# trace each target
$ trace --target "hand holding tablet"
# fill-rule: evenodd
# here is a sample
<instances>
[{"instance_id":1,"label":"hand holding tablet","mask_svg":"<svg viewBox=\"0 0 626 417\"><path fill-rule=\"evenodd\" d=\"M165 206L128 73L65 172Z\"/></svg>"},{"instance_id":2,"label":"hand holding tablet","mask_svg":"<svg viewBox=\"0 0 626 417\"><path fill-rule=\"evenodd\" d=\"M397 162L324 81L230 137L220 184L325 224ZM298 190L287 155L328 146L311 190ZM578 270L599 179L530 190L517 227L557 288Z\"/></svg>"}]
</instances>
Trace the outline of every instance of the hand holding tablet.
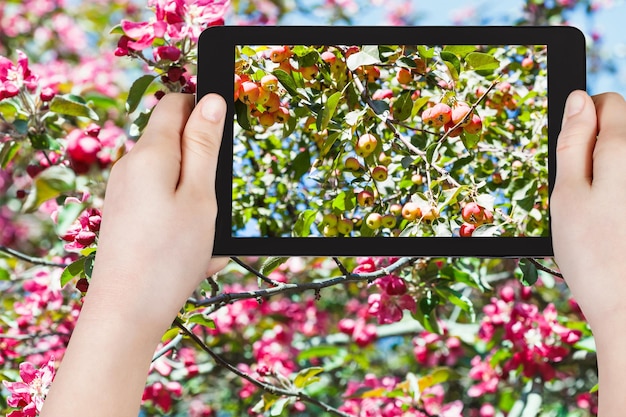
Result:
<instances>
[{"instance_id":1,"label":"hand holding tablet","mask_svg":"<svg viewBox=\"0 0 626 417\"><path fill-rule=\"evenodd\" d=\"M431 255L458 256L548 256L552 255L548 200L555 172L554 151L566 96L571 90L585 88L584 39L576 29L560 27L524 28L470 28L452 27L372 28L223 27L206 30L199 41L198 98L212 91L231 97L218 170L217 191L219 208L215 255Z\"/></svg>"}]
</instances>

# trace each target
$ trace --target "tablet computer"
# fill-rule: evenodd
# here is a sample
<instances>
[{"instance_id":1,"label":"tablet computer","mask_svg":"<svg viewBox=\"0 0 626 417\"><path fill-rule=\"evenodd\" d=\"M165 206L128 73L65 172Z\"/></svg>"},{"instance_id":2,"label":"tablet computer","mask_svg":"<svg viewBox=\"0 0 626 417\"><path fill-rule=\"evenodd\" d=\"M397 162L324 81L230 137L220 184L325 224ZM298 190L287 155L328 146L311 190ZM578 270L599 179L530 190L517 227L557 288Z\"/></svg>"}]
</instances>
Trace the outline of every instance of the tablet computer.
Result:
<instances>
[{"instance_id":1,"label":"tablet computer","mask_svg":"<svg viewBox=\"0 0 626 417\"><path fill-rule=\"evenodd\" d=\"M221 27L205 29L198 43L197 98L214 91L227 99L228 109L217 173L218 214L214 255L350 256L354 255L407 256L552 257L549 200L556 172L555 150L566 97L573 89L585 89L585 39L579 30L568 27Z\"/></svg>"}]
</instances>

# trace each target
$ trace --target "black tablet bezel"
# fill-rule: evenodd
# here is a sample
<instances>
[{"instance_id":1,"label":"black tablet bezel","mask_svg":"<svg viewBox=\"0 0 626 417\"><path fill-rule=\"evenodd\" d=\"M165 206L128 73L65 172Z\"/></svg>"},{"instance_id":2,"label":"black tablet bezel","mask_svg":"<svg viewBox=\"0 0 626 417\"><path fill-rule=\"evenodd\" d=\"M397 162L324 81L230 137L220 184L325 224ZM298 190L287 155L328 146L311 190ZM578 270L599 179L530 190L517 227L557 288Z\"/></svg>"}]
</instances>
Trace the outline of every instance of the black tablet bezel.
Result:
<instances>
[{"instance_id":1,"label":"black tablet bezel","mask_svg":"<svg viewBox=\"0 0 626 417\"><path fill-rule=\"evenodd\" d=\"M460 27L382 27L273 26L223 26L208 28L201 34L198 45L197 88L197 99L214 92L225 97L228 105L224 134L219 156L216 181L218 213L213 254L217 256L397 256L544 257L553 257L552 237L475 237L469 238L447 237L410 238L364 237L351 238L319 237L296 238L234 237L231 230L233 121L235 113L232 97L235 46L251 44L328 45L406 44L439 45L458 44L497 45L548 45L548 106L549 192L552 192L556 170L556 143L561 124L565 101L570 91L586 88L585 36L576 28L563 26L545 27L514 27L510 26Z\"/></svg>"}]
</instances>

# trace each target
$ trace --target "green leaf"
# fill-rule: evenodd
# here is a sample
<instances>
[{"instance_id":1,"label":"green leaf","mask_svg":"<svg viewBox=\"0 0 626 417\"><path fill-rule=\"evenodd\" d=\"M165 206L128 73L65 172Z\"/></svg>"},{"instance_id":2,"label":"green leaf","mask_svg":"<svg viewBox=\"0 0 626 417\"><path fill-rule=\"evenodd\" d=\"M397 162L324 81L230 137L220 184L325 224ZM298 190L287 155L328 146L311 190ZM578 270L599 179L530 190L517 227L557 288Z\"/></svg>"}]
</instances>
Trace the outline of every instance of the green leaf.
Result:
<instances>
[{"instance_id":1,"label":"green leaf","mask_svg":"<svg viewBox=\"0 0 626 417\"><path fill-rule=\"evenodd\" d=\"M417 48L419 54L421 58L426 59L432 59L434 56L434 48L429 48L426 46L422 45L418 45Z\"/></svg>"},{"instance_id":2,"label":"green leaf","mask_svg":"<svg viewBox=\"0 0 626 417\"><path fill-rule=\"evenodd\" d=\"M317 50L312 50L298 59L301 68L304 67L308 67L312 66L317 63L320 58L319 52L315 51Z\"/></svg>"},{"instance_id":3,"label":"green leaf","mask_svg":"<svg viewBox=\"0 0 626 417\"><path fill-rule=\"evenodd\" d=\"M311 166L311 158L310 153L307 148L303 151L298 153L293 160L291 165L294 179L300 179L306 172L310 170Z\"/></svg>"},{"instance_id":4,"label":"green leaf","mask_svg":"<svg viewBox=\"0 0 626 417\"><path fill-rule=\"evenodd\" d=\"M248 46L244 46L241 51L241 53L249 57L255 57L256 55L256 51L250 47Z\"/></svg>"},{"instance_id":5,"label":"green leaf","mask_svg":"<svg viewBox=\"0 0 626 417\"><path fill-rule=\"evenodd\" d=\"M285 407L292 401L292 397L281 397L273 403L270 409L270 416L273 417L280 416L284 410Z\"/></svg>"},{"instance_id":6,"label":"green leaf","mask_svg":"<svg viewBox=\"0 0 626 417\"><path fill-rule=\"evenodd\" d=\"M324 368L320 367L310 367L312 368L303 369L299 371L294 380L294 384L296 388L301 389L305 387L318 380L317 375L324 371Z\"/></svg>"},{"instance_id":7,"label":"green leaf","mask_svg":"<svg viewBox=\"0 0 626 417\"><path fill-rule=\"evenodd\" d=\"M38 207L46 201L59 196L64 193L70 192L74 190L76 185L76 176L73 170L64 166L56 165L44 170L33 179L33 186L24 204L22 210L27 213L36 211Z\"/></svg>"},{"instance_id":8,"label":"green leaf","mask_svg":"<svg viewBox=\"0 0 626 417\"><path fill-rule=\"evenodd\" d=\"M9 272L5 269L4 268L0 268L0 281L5 281L10 280L10 276Z\"/></svg>"},{"instance_id":9,"label":"green leaf","mask_svg":"<svg viewBox=\"0 0 626 417\"><path fill-rule=\"evenodd\" d=\"M289 257L279 257L275 256L273 257L269 257L265 260L261 266L259 271L264 275L268 275L269 274L289 259Z\"/></svg>"},{"instance_id":10,"label":"green leaf","mask_svg":"<svg viewBox=\"0 0 626 417\"><path fill-rule=\"evenodd\" d=\"M491 55L485 53L477 52L472 52L465 57L465 61L470 68L477 71L492 71L496 69L500 66L500 62L495 58Z\"/></svg>"},{"instance_id":11,"label":"green leaf","mask_svg":"<svg viewBox=\"0 0 626 417\"><path fill-rule=\"evenodd\" d=\"M18 111L17 107L14 104L7 100L3 100L0 104L0 114L6 120L10 123L13 121Z\"/></svg>"},{"instance_id":12,"label":"green leaf","mask_svg":"<svg viewBox=\"0 0 626 417\"><path fill-rule=\"evenodd\" d=\"M138 106L145 92L156 76L147 74L140 77L134 81L129 91L126 103L126 109L128 113L134 112Z\"/></svg>"},{"instance_id":13,"label":"green leaf","mask_svg":"<svg viewBox=\"0 0 626 417\"><path fill-rule=\"evenodd\" d=\"M320 345L305 350L300 352L297 357L298 361L303 361L308 360L313 358L328 357L333 357L337 355L341 350L339 347L331 345Z\"/></svg>"},{"instance_id":14,"label":"green leaf","mask_svg":"<svg viewBox=\"0 0 626 417\"><path fill-rule=\"evenodd\" d=\"M26 120L18 119L20 120L16 120L13 122L13 126L18 133L22 135L25 135L28 131L28 121Z\"/></svg>"},{"instance_id":15,"label":"green leaf","mask_svg":"<svg viewBox=\"0 0 626 417\"><path fill-rule=\"evenodd\" d=\"M461 140L464 146L468 151L474 149L477 145L480 140L481 136L482 135L476 134L471 134L464 131L461 135Z\"/></svg>"},{"instance_id":16,"label":"green leaf","mask_svg":"<svg viewBox=\"0 0 626 417\"><path fill-rule=\"evenodd\" d=\"M21 147L20 142L9 141L2 144L0 150L0 168L6 169L8 165L13 159Z\"/></svg>"},{"instance_id":17,"label":"green leaf","mask_svg":"<svg viewBox=\"0 0 626 417\"><path fill-rule=\"evenodd\" d=\"M32 133L28 135L30 141L34 149L41 150L56 150L60 149L59 143L52 137L47 133Z\"/></svg>"},{"instance_id":18,"label":"green leaf","mask_svg":"<svg viewBox=\"0 0 626 417\"><path fill-rule=\"evenodd\" d=\"M431 373L422 377L418 379L418 385L420 392L424 391L425 389L444 382L448 381L452 377L458 377L458 374L450 368L440 367L434 369Z\"/></svg>"},{"instance_id":19,"label":"green leaf","mask_svg":"<svg viewBox=\"0 0 626 417\"><path fill-rule=\"evenodd\" d=\"M202 326L210 329L214 329L216 328L215 321L210 318L206 317L201 313L197 314L195 314L191 316L187 319L187 323L194 323L202 325Z\"/></svg>"},{"instance_id":20,"label":"green leaf","mask_svg":"<svg viewBox=\"0 0 626 417\"><path fill-rule=\"evenodd\" d=\"M110 36L111 35L122 35L124 34L124 30L122 28L120 24L116 25L109 31Z\"/></svg>"},{"instance_id":21,"label":"green leaf","mask_svg":"<svg viewBox=\"0 0 626 417\"><path fill-rule=\"evenodd\" d=\"M466 45L448 45L443 48L443 51L449 52L454 54L462 58L466 56L468 54L476 50L476 46Z\"/></svg>"},{"instance_id":22,"label":"green leaf","mask_svg":"<svg viewBox=\"0 0 626 417\"><path fill-rule=\"evenodd\" d=\"M278 69L272 72L273 75L277 77L277 78L281 84L287 91L294 98L300 95L297 90L297 87L293 78L288 73L283 70Z\"/></svg>"},{"instance_id":23,"label":"green leaf","mask_svg":"<svg viewBox=\"0 0 626 417\"><path fill-rule=\"evenodd\" d=\"M84 270L85 258L86 257L82 257L77 260L73 262L64 269L61 275L60 280L60 284L62 288L70 281L74 278L82 274Z\"/></svg>"},{"instance_id":24,"label":"green leaf","mask_svg":"<svg viewBox=\"0 0 626 417\"><path fill-rule=\"evenodd\" d=\"M99 120L98 116L91 108L86 105L70 99L66 96L60 95L56 95L50 103L50 111L63 115L79 117L86 117L95 120Z\"/></svg>"},{"instance_id":25,"label":"green leaf","mask_svg":"<svg viewBox=\"0 0 626 417\"><path fill-rule=\"evenodd\" d=\"M468 186L461 186L444 190L443 189L444 201L437 207L440 212L446 207L457 202L457 198L460 192L465 190L469 188Z\"/></svg>"},{"instance_id":26,"label":"green leaf","mask_svg":"<svg viewBox=\"0 0 626 417\"><path fill-rule=\"evenodd\" d=\"M238 100L235 103L235 110L237 119L237 123L245 130L252 130L249 120L248 110L248 106L244 103Z\"/></svg>"},{"instance_id":27,"label":"green leaf","mask_svg":"<svg viewBox=\"0 0 626 417\"><path fill-rule=\"evenodd\" d=\"M521 270L523 275L521 281L525 286L529 286L534 284L538 278L538 272L534 264L527 259L528 258L524 258L519 261L519 266Z\"/></svg>"},{"instance_id":28,"label":"green leaf","mask_svg":"<svg viewBox=\"0 0 626 417\"><path fill-rule=\"evenodd\" d=\"M134 120L130 130L130 135L134 137L139 137L147 125L151 115L153 109L140 113L138 117Z\"/></svg>"},{"instance_id":29,"label":"green leaf","mask_svg":"<svg viewBox=\"0 0 626 417\"><path fill-rule=\"evenodd\" d=\"M399 121L403 121L410 117L412 113L413 107L413 101L411 97L412 92L409 89L400 95L395 101L393 105L393 115L395 119Z\"/></svg>"},{"instance_id":30,"label":"green leaf","mask_svg":"<svg viewBox=\"0 0 626 417\"><path fill-rule=\"evenodd\" d=\"M384 113L385 112L390 110L389 105L386 101L382 100L371 100L370 102L370 106L374 112L375 113L379 115Z\"/></svg>"},{"instance_id":31,"label":"green leaf","mask_svg":"<svg viewBox=\"0 0 626 417\"><path fill-rule=\"evenodd\" d=\"M340 135L341 137L341 132L333 132L327 137L320 151L320 156L323 157L327 154Z\"/></svg>"},{"instance_id":32,"label":"green leaf","mask_svg":"<svg viewBox=\"0 0 626 417\"><path fill-rule=\"evenodd\" d=\"M472 234L473 237L491 237L498 236L500 233L500 226L496 225L492 225L484 224L476 228Z\"/></svg>"},{"instance_id":33,"label":"green leaf","mask_svg":"<svg viewBox=\"0 0 626 417\"><path fill-rule=\"evenodd\" d=\"M295 236L300 237L307 237L310 233L310 229L315 219L317 214L317 210L305 210L299 214L293 230Z\"/></svg>"},{"instance_id":34,"label":"green leaf","mask_svg":"<svg viewBox=\"0 0 626 417\"><path fill-rule=\"evenodd\" d=\"M333 199L332 207L341 211L352 210L354 207L354 193L342 191Z\"/></svg>"},{"instance_id":35,"label":"green leaf","mask_svg":"<svg viewBox=\"0 0 626 417\"><path fill-rule=\"evenodd\" d=\"M448 287L437 287L437 291L445 298L452 303L463 310L468 316L471 322L475 322L476 318L475 310L471 301L469 298L458 291Z\"/></svg>"},{"instance_id":36,"label":"green leaf","mask_svg":"<svg viewBox=\"0 0 626 417\"><path fill-rule=\"evenodd\" d=\"M440 54L441 59L442 59L448 68L453 79L458 80L459 75L461 71L460 60L455 54L450 52L442 51Z\"/></svg>"},{"instance_id":37,"label":"green leaf","mask_svg":"<svg viewBox=\"0 0 626 417\"><path fill-rule=\"evenodd\" d=\"M337 106L342 96L342 92L337 91L328 98L324 106L322 111L318 116L317 121L317 125L318 131L323 131L327 127L330 120L334 114Z\"/></svg>"},{"instance_id":38,"label":"green leaf","mask_svg":"<svg viewBox=\"0 0 626 417\"><path fill-rule=\"evenodd\" d=\"M377 45L364 45L360 52L350 55L347 60L347 66L350 71L353 71L357 68L361 66L378 64L381 63L379 51Z\"/></svg>"},{"instance_id":39,"label":"green leaf","mask_svg":"<svg viewBox=\"0 0 626 417\"><path fill-rule=\"evenodd\" d=\"M87 256L86 255L84 266L85 276L86 274L87 278L91 278L95 261L95 253L92 253Z\"/></svg>"}]
</instances>

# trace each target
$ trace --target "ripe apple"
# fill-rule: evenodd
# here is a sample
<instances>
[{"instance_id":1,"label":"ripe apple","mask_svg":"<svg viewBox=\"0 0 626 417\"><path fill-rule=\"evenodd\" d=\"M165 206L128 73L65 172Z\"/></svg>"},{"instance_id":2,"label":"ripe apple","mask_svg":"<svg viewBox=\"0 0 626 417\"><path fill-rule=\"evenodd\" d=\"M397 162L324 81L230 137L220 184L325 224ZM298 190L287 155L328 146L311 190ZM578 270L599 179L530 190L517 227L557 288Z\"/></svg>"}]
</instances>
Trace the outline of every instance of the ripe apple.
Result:
<instances>
[{"instance_id":1,"label":"ripe apple","mask_svg":"<svg viewBox=\"0 0 626 417\"><path fill-rule=\"evenodd\" d=\"M333 52L329 51L325 51L320 54L322 60L332 67L332 66L337 60L337 58Z\"/></svg>"},{"instance_id":2,"label":"ripe apple","mask_svg":"<svg viewBox=\"0 0 626 417\"><path fill-rule=\"evenodd\" d=\"M406 203L405 203L402 209L402 213L401 213L404 218L410 221L416 220L418 218L422 216L421 210L418 204L414 202L410 201Z\"/></svg>"},{"instance_id":3,"label":"ripe apple","mask_svg":"<svg viewBox=\"0 0 626 417\"><path fill-rule=\"evenodd\" d=\"M391 214L395 216L398 216L402 214L402 205L395 203L391 205L389 209Z\"/></svg>"},{"instance_id":4,"label":"ripe apple","mask_svg":"<svg viewBox=\"0 0 626 417\"><path fill-rule=\"evenodd\" d=\"M479 133L482 129L483 125L482 124L482 120L480 116L476 114L473 114L469 123L463 128L466 132L471 134L475 134Z\"/></svg>"},{"instance_id":5,"label":"ripe apple","mask_svg":"<svg viewBox=\"0 0 626 417\"><path fill-rule=\"evenodd\" d=\"M419 185L423 184L423 178L420 174L416 173L412 175L411 180L415 185Z\"/></svg>"},{"instance_id":6,"label":"ripe apple","mask_svg":"<svg viewBox=\"0 0 626 417\"><path fill-rule=\"evenodd\" d=\"M400 68L396 75L396 79L400 84L404 85L408 84L413 81L413 76L411 72L408 69L404 68Z\"/></svg>"},{"instance_id":7,"label":"ripe apple","mask_svg":"<svg viewBox=\"0 0 626 417\"><path fill-rule=\"evenodd\" d=\"M329 225L329 226L333 227L337 226L338 222L338 218L336 214L332 213L328 213L323 216L323 221L322 219L323 224Z\"/></svg>"},{"instance_id":8,"label":"ripe apple","mask_svg":"<svg viewBox=\"0 0 626 417\"><path fill-rule=\"evenodd\" d=\"M371 174L372 178L377 181L385 181L388 177L388 171L386 167L381 165L374 167Z\"/></svg>"},{"instance_id":9,"label":"ripe apple","mask_svg":"<svg viewBox=\"0 0 626 417\"><path fill-rule=\"evenodd\" d=\"M484 212L484 223L488 223L487 224L493 223L494 217L493 218L493 213L489 210L485 209Z\"/></svg>"},{"instance_id":10,"label":"ripe apple","mask_svg":"<svg viewBox=\"0 0 626 417\"><path fill-rule=\"evenodd\" d=\"M474 202L468 202L462 209L461 215L464 221L470 224L479 225L483 223L485 219L485 209L481 206Z\"/></svg>"},{"instance_id":11,"label":"ripe apple","mask_svg":"<svg viewBox=\"0 0 626 417\"><path fill-rule=\"evenodd\" d=\"M299 68L301 69L299 70L302 75L304 79L309 80L313 79L317 75L319 71L317 65L313 65L311 66Z\"/></svg>"},{"instance_id":12,"label":"ripe apple","mask_svg":"<svg viewBox=\"0 0 626 417\"><path fill-rule=\"evenodd\" d=\"M277 47L273 47L270 51L270 60L275 63L280 63L286 60L291 56L291 52L289 47L287 46L275 46Z\"/></svg>"},{"instance_id":13,"label":"ripe apple","mask_svg":"<svg viewBox=\"0 0 626 417\"><path fill-rule=\"evenodd\" d=\"M263 106L266 108L268 112L277 112L280 106L280 100L279 96L275 93L271 91L269 99L267 101Z\"/></svg>"},{"instance_id":14,"label":"ripe apple","mask_svg":"<svg viewBox=\"0 0 626 417\"><path fill-rule=\"evenodd\" d=\"M234 77L234 100L237 101L239 97L239 94L242 81L241 77L237 74L235 74Z\"/></svg>"},{"instance_id":15,"label":"ripe apple","mask_svg":"<svg viewBox=\"0 0 626 417\"><path fill-rule=\"evenodd\" d=\"M338 235L338 227L336 226L331 226L327 224L327 225L324 226L323 231L323 235L326 237L334 237Z\"/></svg>"},{"instance_id":16,"label":"ripe apple","mask_svg":"<svg viewBox=\"0 0 626 417\"><path fill-rule=\"evenodd\" d=\"M387 166L392 162L392 157L387 154L383 152L381 152L378 158L379 163L382 165Z\"/></svg>"},{"instance_id":17,"label":"ripe apple","mask_svg":"<svg viewBox=\"0 0 626 417\"><path fill-rule=\"evenodd\" d=\"M256 103L264 106L269 100L271 96L271 91L262 86L258 87L259 92L258 97L256 101Z\"/></svg>"},{"instance_id":18,"label":"ripe apple","mask_svg":"<svg viewBox=\"0 0 626 417\"><path fill-rule=\"evenodd\" d=\"M260 81L260 85L265 89L269 91L275 91L278 87L278 79L272 74L268 74L264 76L263 76Z\"/></svg>"},{"instance_id":19,"label":"ripe apple","mask_svg":"<svg viewBox=\"0 0 626 417\"><path fill-rule=\"evenodd\" d=\"M350 171L355 172L361 169L361 165L357 158L353 157L348 157L345 161L344 166L345 164L346 169Z\"/></svg>"},{"instance_id":20,"label":"ripe apple","mask_svg":"<svg viewBox=\"0 0 626 417\"><path fill-rule=\"evenodd\" d=\"M437 103L432 109L432 115L435 126L443 126L451 120L452 112L451 108L447 104L443 103Z\"/></svg>"},{"instance_id":21,"label":"ripe apple","mask_svg":"<svg viewBox=\"0 0 626 417\"><path fill-rule=\"evenodd\" d=\"M379 213L371 213L367 216L366 221L366 225L371 229L375 230L380 228L382 224L382 220L383 216Z\"/></svg>"},{"instance_id":22,"label":"ripe apple","mask_svg":"<svg viewBox=\"0 0 626 417\"><path fill-rule=\"evenodd\" d=\"M368 83L373 83L380 78L380 70L378 67L374 66L366 66L365 69L365 74L367 77Z\"/></svg>"},{"instance_id":23,"label":"ripe apple","mask_svg":"<svg viewBox=\"0 0 626 417\"><path fill-rule=\"evenodd\" d=\"M279 69L286 72L286 73L291 74L293 69L293 68L290 63L289 60L286 60L282 62L281 61L277 69Z\"/></svg>"},{"instance_id":24,"label":"ripe apple","mask_svg":"<svg viewBox=\"0 0 626 417\"><path fill-rule=\"evenodd\" d=\"M357 202L360 206L365 207L369 207L374 205L375 198L373 194L369 191L367 190L363 190L357 194Z\"/></svg>"},{"instance_id":25,"label":"ripe apple","mask_svg":"<svg viewBox=\"0 0 626 417\"><path fill-rule=\"evenodd\" d=\"M340 220L339 220L337 224L337 229L340 234L346 235L350 233L353 229L354 226L352 220L344 218Z\"/></svg>"},{"instance_id":26,"label":"ripe apple","mask_svg":"<svg viewBox=\"0 0 626 417\"><path fill-rule=\"evenodd\" d=\"M471 120L471 117L466 117L470 112L471 108L467 104L463 103L459 103L452 111L451 118L453 125L455 125L462 121L464 122L459 126L465 126L469 124Z\"/></svg>"},{"instance_id":27,"label":"ripe apple","mask_svg":"<svg viewBox=\"0 0 626 417\"><path fill-rule=\"evenodd\" d=\"M422 217L423 219L428 221L432 221L438 218L439 216L439 212L437 208L435 207L431 207L426 211L424 212Z\"/></svg>"},{"instance_id":28,"label":"ripe apple","mask_svg":"<svg viewBox=\"0 0 626 417\"><path fill-rule=\"evenodd\" d=\"M366 133L359 137L355 149L358 156L366 157L372 153L375 149L377 145L377 140L375 136L369 133Z\"/></svg>"},{"instance_id":29,"label":"ripe apple","mask_svg":"<svg viewBox=\"0 0 626 417\"><path fill-rule=\"evenodd\" d=\"M458 137L463 131L463 127L460 126L456 128L452 129L455 125L452 121L450 121L444 125L445 132L449 132L447 137Z\"/></svg>"},{"instance_id":30,"label":"ripe apple","mask_svg":"<svg viewBox=\"0 0 626 417\"><path fill-rule=\"evenodd\" d=\"M476 227L475 225L466 223L464 223L460 226L459 235L462 237L471 237Z\"/></svg>"},{"instance_id":31,"label":"ripe apple","mask_svg":"<svg viewBox=\"0 0 626 417\"><path fill-rule=\"evenodd\" d=\"M257 100L259 95L259 89L256 83L251 81L247 81L242 83L240 88L239 99L246 104L250 105L255 104Z\"/></svg>"},{"instance_id":32,"label":"ripe apple","mask_svg":"<svg viewBox=\"0 0 626 417\"><path fill-rule=\"evenodd\" d=\"M393 98L393 93L391 89L383 88L376 90L372 95L372 99L377 100L389 99Z\"/></svg>"},{"instance_id":33,"label":"ripe apple","mask_svg":"<svg viewBox=\"0 0 626 417\"><path fill-rule=\"evenodd\" d=\"M273 113L275 116L276 122L285 124L289 119L290 116L289 111L286 107L281 106L277 111Z\"/></svg>"},{"instance_id":34,"label":"ripe apple","mask_svg":"<svg viewBox=\"0 0 626 417\"><path fill-rule=\"evenodd\" d=\"M526 70L530 70L534 68L535 64L532 58L530 57L525 57L521 62L521 67Z\"/></svg>"},{"instance_id":35,"label":"ripe apple","mask_svg":"<svg viewBox=\"0 0 626 417\"><path fill-rule=\"evenodd\" d=\"M275 122L275 117L273 113L265 112L263 112L259 117L259 122L262 126L267 127L272 126Z\"/></svg>"},{"instance_id":36,"label":"ripe apple","mask_svg":"<svg viewBox=\"0 0 626 417\"><path fill-rule=\"evenodd\" d=\"M425 74L426 72L426 62L421 58L417 58L413 60L415 61L416 67L414 71L418 73L419 74Z\"/></svg>"},{"instance_id":37,"label":"ripe apple","mask_svg":"<svg viewBox=\"0 0 626 417\"><path fill-rule=\"evenodd\" d=\"M382 217L381 221L382 227L392 229L395 227L396 223L396 218L394 215L390 214L387 214L383 216Z\"/></svg>"}]
</instances>

